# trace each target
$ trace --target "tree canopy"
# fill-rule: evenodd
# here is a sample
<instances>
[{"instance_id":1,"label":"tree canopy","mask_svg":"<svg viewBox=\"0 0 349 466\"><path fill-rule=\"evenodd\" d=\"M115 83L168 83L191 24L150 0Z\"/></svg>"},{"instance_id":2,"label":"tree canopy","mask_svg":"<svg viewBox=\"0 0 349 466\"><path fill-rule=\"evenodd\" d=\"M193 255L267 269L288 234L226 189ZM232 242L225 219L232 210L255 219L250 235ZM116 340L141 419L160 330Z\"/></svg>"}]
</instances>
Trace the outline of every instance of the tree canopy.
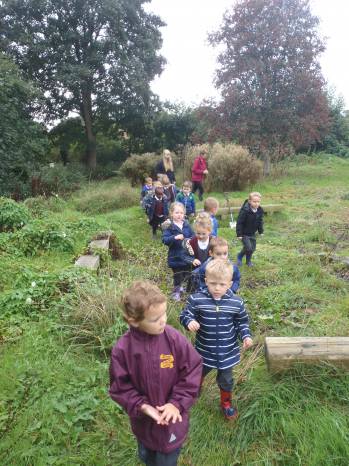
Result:
<instances>
[{"instance_id":1,"label":"tree canopy","mask_svg":"<svg viewBox=\"0 0 349 466\"><path fill-rule=\"evenodd\" d=\"M164 60L158 53L162 43L159 27L164 25L158 16L146 12L142 5L150 0L5 0L0 3L0 46L3 51L12 57L29 78L36 82L45 93L46 99L43 111L45 118L53 120L67 116L69 112L77 112L83 119L87 142L87 159L89 166L93 168L96 164L96 145L94 123L96 117L122 120L128 112L141 113L147 108L151 99L149 83L156 75L161 73Z\"/></svg>"},{"instance_id":2,"label":"tree canopy","mask_svg":"<svg viewBox=\"0 0 349 466\"><path fill-rule=\"evenodd\" d=\"M32 171L45 157L48 147L48 141L43 127L33 120L32 115L33 105L39 96L38 92L31 83L24 80L16 66L2 54L0 54L0 158L1 162L0 169L0 194L11 195L16 191L19 195L28 183Z\"/></svg>"},{"instance_id":3,"label":"tree canopy","mask_svg":"<svg viewBox=\"0 0 349 466\"><path fill-rule=\"evenodd\" d=\"M230 135L265 158L267 171L271 154L291 146L297 148L307 146L319 140L327 130L329 123L328 106L318 56L324 49L324 44L317 31L318 19L311 13L308 0L240 0L225 14L221 28L210 36L210 44L224 47L218 58L219 67L216 74L216 86L221 90L222 102L217 111L222 132L226 134L230 129Z\"/></svg>"}]
</instances>

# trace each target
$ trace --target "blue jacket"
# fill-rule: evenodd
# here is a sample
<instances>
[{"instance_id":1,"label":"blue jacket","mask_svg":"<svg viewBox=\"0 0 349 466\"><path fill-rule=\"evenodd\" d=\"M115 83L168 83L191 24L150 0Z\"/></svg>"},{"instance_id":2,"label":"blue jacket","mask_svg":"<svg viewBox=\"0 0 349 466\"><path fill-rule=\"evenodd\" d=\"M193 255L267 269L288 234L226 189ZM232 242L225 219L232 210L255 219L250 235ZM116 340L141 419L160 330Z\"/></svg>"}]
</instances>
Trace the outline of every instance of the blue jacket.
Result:
<instances>
[{"instance_id":1,"label":"blue jacket","mask_svg":"<svg viewBox=\"0 0 349 466\"><path fill-rule=\"evenodd\" d=\"M239 363L240 359L240 351L238 341L238 335L240 335L243 341L246 337L251 337L247 315L242 298L237 296L229 289L223 297L219 300L214 300L207 288L193 294L188 299L187 303L180 315L180 322L186 329L191 321L195 320L200 324L200 328L196 333L195 347L203 358L203 365L212 368L216 368L222 370L232 367Z\"/></svg>"},{"instance_id":2,"label":"blue jacket","mask_svg":"<svg viewBox=\"0 0 349 466\"><path fill-rule=\"evenodd\" d=\"M195 213L196 211L194 194L190 193L189 196L184 195L182 191L181 191L177 194L176 199L176 201L181 203L183 204L185 208L186 216L188 216Z\"/></svg>"},{"instance_id":3,"label":"blue jacket","mask_svg":"<svg viewBox=\"0 0 349 466\"><path fill-rule=\"evenodd\" d=\"M156 200L155 198L155 194L148 196L145 199L145 207L146 213L150 221L153 219L155 211L155 204ZM162 198L163 200L163 210L164 220L168 218L169 213L168 200L167 198L164 194Z\"/></svg>"},{"instance_id":4,"label":"blue jacket","mask_svg":"<svg viewBox=\"0 0 349 466\"><path fill-rule=\"evenodd\" d=\"M210 215L211 220L213 225L213 229L212 230L211 235L216 237L218 236L218 232L219 224L217 219L214 215Z\"/></svg>"},{"instance_id":5,"label":"blue jacket","mask_svg":"<svg viewBox=\"0 0 349 466\"><path fill-rule=\"evenodd\" d=\"M205 276L206 268L208 264L212 259L211 257L198 267L194 269L192 273L193 281L196 291L198 291L206 286L205 280ZM230 289L235 293L236 293L240 286L240 281L241 275L238 267L229 260L233 268L233 274L232 285Z\"/></svg>"},{"instance_id":6,"label":"blue jacket","mask_svg":"<svg viewBox=\"0 0 349 466\"><path fill-rule=\"evenodd\" d=\"M162 239L163 243L169 247L168 254L168 266L171 268L177 268L186 266L189 263L186 251L183 246L183 240L176 240L175 237L179 234L183 234L185 239L191 238L193 236L193 232L190 225L185 219L182 230L176 225L172 221L168 228L163 231L163 235Z\"/></svg>"}]
</instances>

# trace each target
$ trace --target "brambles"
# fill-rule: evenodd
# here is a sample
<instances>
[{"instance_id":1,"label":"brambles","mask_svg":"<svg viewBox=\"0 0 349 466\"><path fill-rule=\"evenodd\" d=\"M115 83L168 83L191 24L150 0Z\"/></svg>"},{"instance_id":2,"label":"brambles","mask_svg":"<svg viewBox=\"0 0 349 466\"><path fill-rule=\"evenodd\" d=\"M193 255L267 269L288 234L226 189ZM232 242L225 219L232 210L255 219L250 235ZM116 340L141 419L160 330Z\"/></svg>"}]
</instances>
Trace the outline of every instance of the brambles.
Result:
<instances>
[{"instance_id":1,"label":"brambles","mask_svg":"<svg viewBox=\"0 0 349 466\"><path fill-rule=\"evenodd\" d=\"M120 168L120 173L128 179L129 179L132 185L141 184L147 176L152 176L154 175L156 163L160 160L161 156L153 153L148 153L140 155L132 155L124 162Z\"/></svg>"},{"instance_id":2,"label":"brambles","mask_svg":"<svg viewBox=\"0 0 349 466\"><path fill-rule=\"evenodd\" d=\"M0 232L12 231L22 227L29 221L30 217L29 211L25 205L18 203L11 199L3 197L0 197Z\"/></svg>"}]
</instances>

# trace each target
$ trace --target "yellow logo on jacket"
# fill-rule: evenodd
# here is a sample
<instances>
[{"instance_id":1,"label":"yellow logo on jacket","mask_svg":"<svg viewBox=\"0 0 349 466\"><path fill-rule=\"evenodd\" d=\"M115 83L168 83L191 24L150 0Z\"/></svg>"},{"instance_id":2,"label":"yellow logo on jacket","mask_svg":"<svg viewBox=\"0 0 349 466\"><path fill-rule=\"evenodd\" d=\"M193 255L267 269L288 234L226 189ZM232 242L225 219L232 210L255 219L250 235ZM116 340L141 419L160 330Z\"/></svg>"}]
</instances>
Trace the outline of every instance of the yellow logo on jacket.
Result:
<instances>
[{"instance_id":1,"label":"yellow logo on jacket","mask_svg":"<svg viewBox=\"0 0 349 466\"><path fill-rule=\"evenodd\" d=\"M160 354L160 361L161 359L160 367L163 368L173 368L174 366L174 358L172 354L167 355L165 354Z\"/></svg>"}]
</instances>

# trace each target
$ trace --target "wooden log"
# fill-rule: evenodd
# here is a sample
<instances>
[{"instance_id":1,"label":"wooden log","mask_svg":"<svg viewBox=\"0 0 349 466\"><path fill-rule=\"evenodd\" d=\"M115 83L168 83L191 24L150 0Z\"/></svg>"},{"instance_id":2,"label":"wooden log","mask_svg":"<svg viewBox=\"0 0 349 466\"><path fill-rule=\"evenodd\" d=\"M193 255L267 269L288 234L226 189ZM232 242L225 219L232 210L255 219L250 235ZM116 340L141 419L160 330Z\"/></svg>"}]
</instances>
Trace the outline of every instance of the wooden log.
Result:
<instances>
[{"instance_id":1,"label":"wooden log","mask_svg":"<svg viewBox=\"0 0 349 466\"><path fill-rule=\"evenodd\" d=\"M349 370L349 337L265 337L265 353L268 369L272 373L284 371L288 369L295 363L301 363L313 365L326 362L336 366L344 368Z\"/></svg>"},{"instance_id":2,"label":"wooden log","mask_svg":"<svg viewBox=\"0 0 349 466\"><path fill-rule=\"evenodd\" d=\"M239 213L241 206L231 206L230 208L228 207L219 207L219 208L216 215L218 217L222 217L227 216L231 213L230 212L234 214ZM271 214L275 212L281 211L283 207L281 204L276 204L270 205L272 204L268 205L263 205L262 207L265 213Z\"/></svg>"},{"instance_id":3,"label":"wooden log","mask_svg":"<svg viewBox=\"0 0 349 466\"><path fill-rule=\"evenodd\" d=\"M75 263L75 266L88 268L89 269L94 270L98 270L98 269L100 265L100 257L97 255L83 255L78 258Z\"/></svg>"}]
</instances>

